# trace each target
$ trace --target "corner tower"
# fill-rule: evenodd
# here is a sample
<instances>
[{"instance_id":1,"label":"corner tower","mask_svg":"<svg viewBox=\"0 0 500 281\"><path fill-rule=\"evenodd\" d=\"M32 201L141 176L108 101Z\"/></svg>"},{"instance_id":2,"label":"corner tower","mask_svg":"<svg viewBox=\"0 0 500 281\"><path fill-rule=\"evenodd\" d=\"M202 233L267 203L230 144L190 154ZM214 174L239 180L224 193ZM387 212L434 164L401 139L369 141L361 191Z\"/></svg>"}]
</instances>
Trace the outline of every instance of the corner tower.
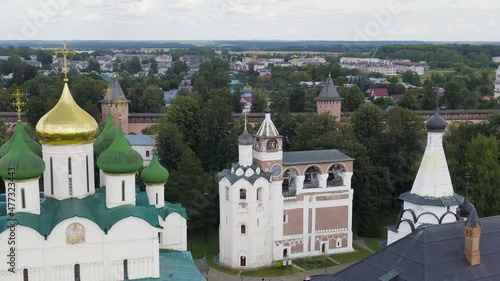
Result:
<instances>
[{"instance_id":1,"label":"corner tower","mask_svg":"<svg viewBox=\"0 0 500 281\"><path fill-rule=\"evenodd\" d=\"M315 98L316 102L317 112L318 114L325 113L335 116L337 121L340 121L341 115L341 104L343 99L340 96L336 88L330 75L329 75L318 97Z\"/></svg>"},{"instance_id":2,"label":"corner tower","mask_svg":"<svg viewBox=\"0 0 500 281\"><path fill-rule=\"evenodd\" d=\"M129 116L129 106L130 100L127 99L116 77L113 77L108 94L101 102L102 118L103 120L107 119L110 109L112 117L115 124L121 123L122 129L125 134L128 134L129 130L128 118Z\"/></svg>"}]
</instances>

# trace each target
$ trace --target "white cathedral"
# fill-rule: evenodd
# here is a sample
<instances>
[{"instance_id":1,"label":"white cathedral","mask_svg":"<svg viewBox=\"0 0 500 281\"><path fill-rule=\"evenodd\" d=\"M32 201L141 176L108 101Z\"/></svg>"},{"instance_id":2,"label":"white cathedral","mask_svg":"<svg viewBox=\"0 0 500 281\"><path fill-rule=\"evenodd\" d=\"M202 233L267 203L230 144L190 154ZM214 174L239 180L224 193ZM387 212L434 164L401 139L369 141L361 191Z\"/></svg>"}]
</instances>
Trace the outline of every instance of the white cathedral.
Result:
<instances>
[{"instance_id":1,"label":"white cathedral","mask_svg":"<svg viewBox=\"0 0 500 281\"><path fill-rule=\"evenodd\" d=\"M219 174L220 225L219 230L219 262L233 268L253 268L270 265L275 261L325 254L329 254L352 251L352 207L353 191L351 187L351 178L353 174L353 159L336 149L322 150L283 152L283 138L277 130L271 119L271 112L267 108L264 120L255 136L250 135L245 129L238 139L239 161ZM323 107L338 109L339 114L341 100L330 76L317 100Z\"/></svg>"},{"instance_id":2,"label":"white cathedral","mask_svg":"<svg viewBox=\"0 0 500 281\"><path fill-rule=\"evenodd\" d=\"M418 171L412 187L411 191L402 194L399 199L403 201L402 209L396 225L388 228L387 245L391 244L411 233L420 227L428 225L455 222L459 220L458 210L457 209L464 201L464 197L455 193L453 187L443 147L442 140L448 123L436 112L426 123L427 135L427 145Z\"/></svg>"},{"instance_id":3,"label":"white cathedral","mask_svg":"<svg viewBox=\"0 0 500 281\"><path fill-rule=\"evenodd\" d=\"M0 195L0 205L6 206L0 210L0 281L22 281L33 280L56 281L78 280L105 281L143 279L160 281L160 249L186 251L186 210L179 204L172 204L164 202L164 185L168 178L168 171L160 165L156 156L142 172L139 178L146 184L146 193L136 189L136 174L142 166L143 158L130 147L119 125L117 129L111 118L107 118L106 126L100 136L98 124L92 117L75 103L65 77L63 91L57 104L38 121L36 129L41 145L30 138L25 131L22 123L18 122L12 137L0 150L0 175L5 182L6 194ZM96 188L94 179L95 159L103 177L103 186ZM43 177L43 194L39 191Z\"/></svg>"}]
</instances>

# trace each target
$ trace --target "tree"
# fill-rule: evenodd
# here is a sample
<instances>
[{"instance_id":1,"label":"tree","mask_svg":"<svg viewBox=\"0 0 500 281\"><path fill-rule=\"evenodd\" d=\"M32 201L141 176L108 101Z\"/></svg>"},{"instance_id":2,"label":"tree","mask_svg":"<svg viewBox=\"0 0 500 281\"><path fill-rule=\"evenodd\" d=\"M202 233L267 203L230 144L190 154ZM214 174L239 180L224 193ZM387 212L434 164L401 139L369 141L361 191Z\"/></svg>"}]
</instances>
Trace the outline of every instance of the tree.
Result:
<instances>
[{"instance_id":1,"label":"tree","mask_svg":"<svg viewBox=\"0 0 500 281\"><path fill-rule=\"evenodd\" d=\"M252 95L253 99L252 101L251 112L264 112L264 111L267 107L267 95L264 90L260 89L257 89Z\"/></svg>"},{"instance_id":2,"label":"tree","mask_svg":"<svg viewBox=\"0 0 500 281\"><path fill-rule=\"evenodd\" d=\"M169 106L165 117L167 121L177 125L179 129L184 133L184 141L193 149L197 143L196 135L198 128L198 117L200 109L200 105L194 97L190 96L178 96L172 100Z\"/></svg>"},{"instance_id":3,"label":"tree","mask_svg":"<svg viewBox=\"0 0 500 281\"><path fill-rule=\"evenodd\" d=\"M499 162L500 158L499 143L497 139L493 136L487 137L481 134L473 138L466 152L467 168L470 172L471 180L469 196L471 202L475 205L479 217L496 215L500 213L500 194L498 191L498 184L500 181L500 166Z\"/></svg>"},{"instance_id":4,"label":"tree","mask_svg":"<svg viewBox=\"0 0 500 281\"><path fill-rule=\"evenodd\" d=\"M409 70L405 72L404 72L402 76L403 83L404 82L405 82L415 86L419 86L421 85L419 76L416 72Z\"/></svg>"},{"instance_id":5,"label":"tree","mask_svg":"<svg viewBox=\"0 0 500 281\"><path fill-rule=\"evenodd\" d=\"M145 94L140 98L140 107L143 112L154 113L158 113L163 111L165 103L164 98L163 92L155 86L151 86L146 89L146 90Z\"/></svg>"},{"instance_id":6,"label":"tree","mask_svg":"<svg viewBox=\"0 0 500 281\"><path fill-rule=\"evenodd\" d=\"M357 86L353 86L349 87L340 87L338 88L339 92L339 95L343 98L342 105L342 111L354 111L360 107L364 102L364 95L361 91Z\"/></svg>"},{"instance_id":7,"label":"tree","mask_svg":"<svg viewBox=\"0 0 500 281\"><path fill-rule=\"evenodd\" d=\"M173 123L169 122L163 117L160 122L157 126L158 138L157 142L158 150L158 155L160 163L170 171L176 170L182 154L187 146L183 139L184 137L182 131Z\"/></svg>"},{"instance_id":8,"label":"tree","mask_svg":"<svg viewBox=\"0 0 500 281\"><path fill-rule=\"evenodd\" d=\"M367 104L362 106L354 112L352 119L350 120L353 130L356 139L368 149L370 155L378 154L378 149L380 137L383 131L383 117L382 112L380 108L373 105Z\"/></svg>"},{"instance_id":9,"label":"tree","mask_svg":"<svg viewBox=\"0 0 500 281\"><path fill-rule=\"evenodd\" d=\"M151 61L150 68L150 73L155 74L159 73L158 72L158 62L154 59L149 60Z\"/></svg>"},{"instance_id":10,"label":"tree","mask_svg":"<svg viewBox=\"0 0 500 281\"><path fill-rule=\"evenodd\" d=\"M194 152L189 148L185 148L178 164L178 169L171 172L171 176L166 185L166 198L172 202L180 202L185 207L190 218L189 222L191 230L202 228L205 223L205 211L210 207L209 202L216 200L217 195L215 191L215 185L214 181L208 174L204 172L200 161ZM213 216L214 210L210 210L210 215Z\"/></svg>"},{"instance_id":11,"label":"tree","mask_svg":"<svg viewBox=\"0 0 500 281\"><path fill-rule=\"evenodd\" d=\"M303 86L297 83L297 84L290 89L290 110L293 112L302 112L304 111L305 101L305 92L306 92L304 88L306 86Z\"/></svg>"},{"instance_id":12,"label":"tree","mask_svg":"<svg viewBox=\"0 0 500 281\"><path fill-rule=\"evenodd\" d=\"M88 62L88 66L86 70L88 72L94 71L99 73L100 71L100 66L99 62L93 59L90 59Z\"/></svg>"}]
</instances>

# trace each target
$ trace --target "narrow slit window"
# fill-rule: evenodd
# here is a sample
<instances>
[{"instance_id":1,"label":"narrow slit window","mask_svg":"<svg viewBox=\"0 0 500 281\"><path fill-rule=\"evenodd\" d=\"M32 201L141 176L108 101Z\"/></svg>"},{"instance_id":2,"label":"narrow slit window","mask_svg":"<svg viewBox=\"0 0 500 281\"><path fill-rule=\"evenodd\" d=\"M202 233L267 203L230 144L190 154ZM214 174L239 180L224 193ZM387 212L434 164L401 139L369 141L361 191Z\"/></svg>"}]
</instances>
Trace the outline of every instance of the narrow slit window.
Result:
<instances>
[{"instance_id":1,"label":"narrow slit window","mask_svg":"<svg viewBox=\"0 0 500 281\"><path fill-rule=\"evenodd\" d=\"M159 203L159 197L157 192L156 194L156 205L160 204Z\"/></svg>"},{"instance_id":2,"label":"narrow slit window","mask_svg":"<svg viewBox=\"0 0 500 281\"><path fill-rule=\"evenodd\" d=\"M22 209L25 209L26 207L25 189L23 188L21 188L21 197Z\"/></svg>"},{"instance_id":3,"label":"narrow slit window","mask_svg":"<svg viewBox=\"0 0 500 281\"><path fill-rule=\"evenodd\" d=\"M50 178L51 192L52 196L54 194L54 190L53 173L53 160L51 156L50 159Z\"/></svg>"},{"instance_id":4,"label":"narrow slit window","mask_svg":"<svg viewBox=\"0 0 500 281\"><path fill-rule=\"evenodd\" d=\"M28 273L28 269L23 269L23 281L28 281L29 279Z\"/></svg>"},{"instance_id":5,"label":"narrow slit window","mask_svg":"<svg viewBox=\"0 0 500 281\"><path fill-rule=\"evenodd\" d=\"M71 196L73 195L72 178L72 172L71 157L68 157L68 172L69 188L69 195Z\"/></svg>"},{"instance_id":6,"label":"narrow slit window","mask_svg":"<svg viewBox=\"0 0 500 281\"><path fill-rule=\"evenodd\" d=\"M86 181L87 185L87 192L90 193L90 189L89 174L89 163L88 154L86 157L86 177L87 183Z\"/></svg>"},{"instance_id":7,"label":"narrow slit window","mask_svg":"<svg viewBox=\"0 0 500 281\"><path fill-rule=\"evenodd\" d=\"M128 261L126 258L123 263L124 278L125 280L128 279Z\"/></svg>"},{"instance_id":8,"label":"narrow slit window","mask_svg":"<svg viewBox=\"0 0 500 281\"><path fill-rule=\"evenodd\" d=\"M122 201L125 201L125 181L122 180Z\"/></svg>"}]
</instances>

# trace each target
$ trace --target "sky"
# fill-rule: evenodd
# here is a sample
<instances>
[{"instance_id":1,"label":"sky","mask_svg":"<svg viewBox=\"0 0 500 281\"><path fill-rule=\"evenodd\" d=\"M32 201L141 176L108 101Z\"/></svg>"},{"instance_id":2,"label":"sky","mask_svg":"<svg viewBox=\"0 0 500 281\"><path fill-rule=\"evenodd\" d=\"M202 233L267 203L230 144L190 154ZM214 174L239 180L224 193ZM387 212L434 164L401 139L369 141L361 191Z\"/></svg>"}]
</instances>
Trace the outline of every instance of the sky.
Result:
<instances>
[{"instance_id":1,"label":"sky","mask_svg":"<svg viewBox=\"0 0 500 281\"><path fill-rule=\"evenodd\" d=\"M500 41L500 0L494 0L227 0L15 0L0 0L0 40L203 40L346 40L350 41L385 40L462 41Z\"/></svg>"}]
</instances>

